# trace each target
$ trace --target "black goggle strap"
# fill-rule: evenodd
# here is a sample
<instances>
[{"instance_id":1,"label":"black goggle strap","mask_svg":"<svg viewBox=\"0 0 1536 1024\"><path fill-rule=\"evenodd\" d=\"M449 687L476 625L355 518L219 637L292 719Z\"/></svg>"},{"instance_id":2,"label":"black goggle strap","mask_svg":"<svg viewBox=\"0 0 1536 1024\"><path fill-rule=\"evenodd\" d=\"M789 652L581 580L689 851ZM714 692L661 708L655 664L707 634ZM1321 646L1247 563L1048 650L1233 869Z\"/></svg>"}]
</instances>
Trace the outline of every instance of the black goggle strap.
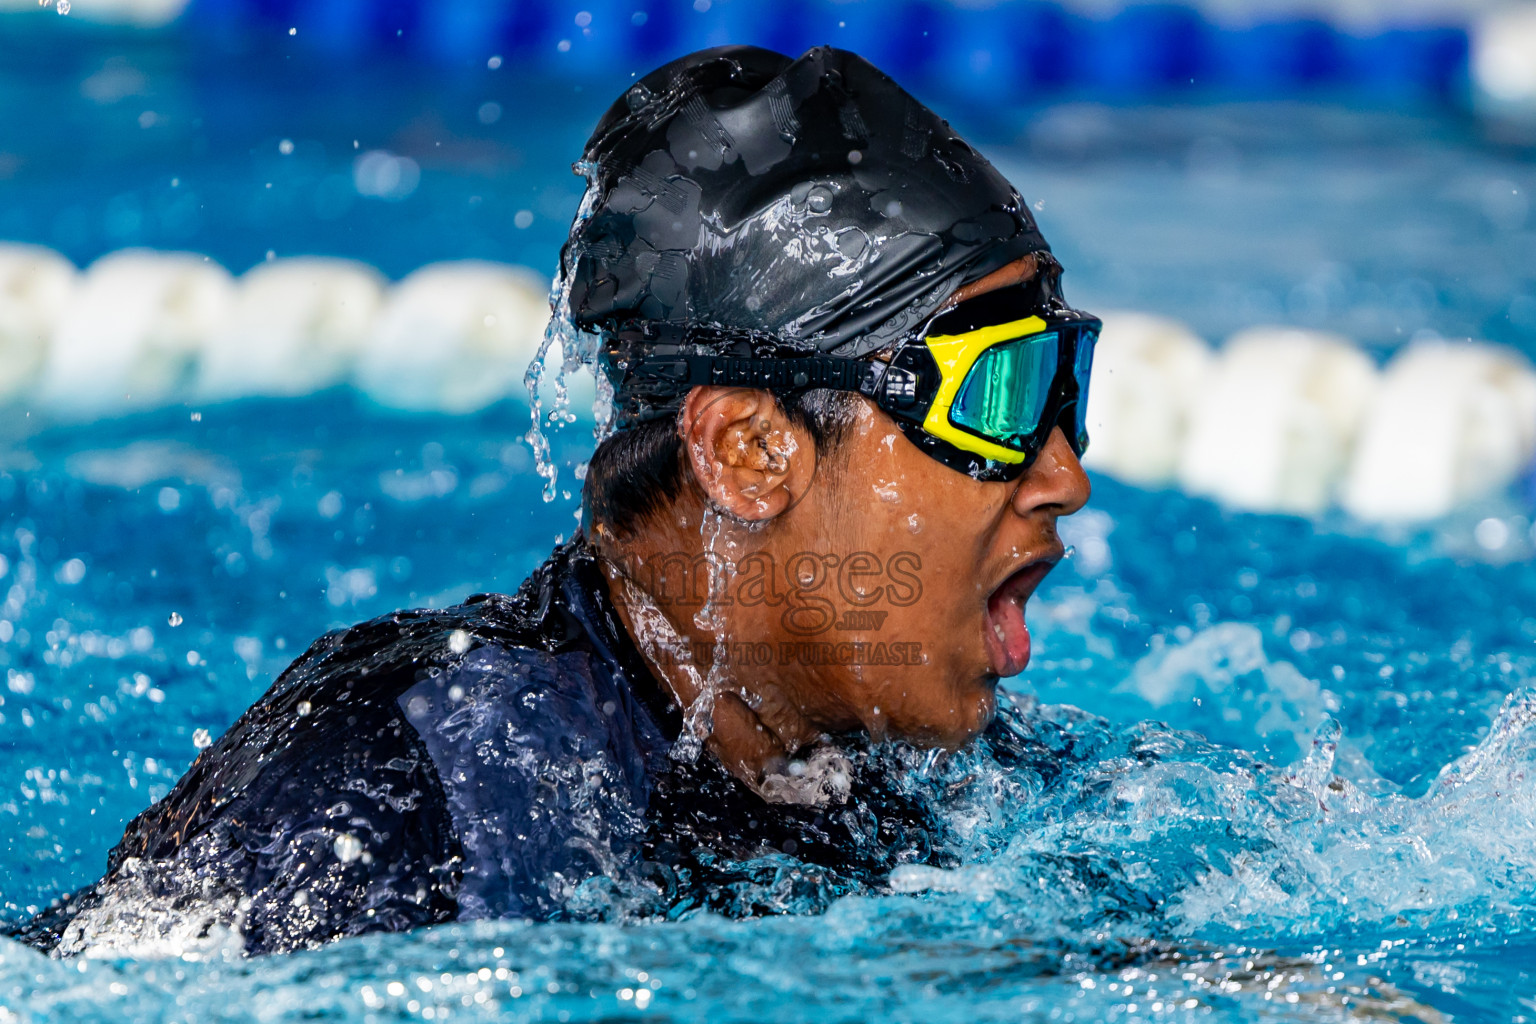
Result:
<instances>
[{"instance_id":1,"label":"black goggle strap","mask_svg":"<svg viewBox=\"0 0 1536 1024\"><path fill-rule=\"evenodd\" d=\"M886 365L874 360L811 356L786 358L681 353L664 356L647 356L635 361L626 379L626 388L630 393L660 397L686 394L692 387L707 385L756 388L777 392L824 388L877 396Z\"/></svg>"},{"instance_id":2,"label":"black goggle strap","mask_svg":"<svg viewBox=\"0 0 1536 1024\"><path fill-rule=\"evenodd\" d=\"M864 394L889 411L900 412L923 406L938 382L901 365L905 361L898 356L891 364L867 357L852 359L827 356L756 356L687 351L696 346L728 344L751 350L777 340L758 333L647 323L643 328L619 333L619 340L643 340L648 351L632 357L614 382L629 399L658 411L672 408L692 387L706 385L760 388L778 393L823 388ZM1029 316L1041 316L1050 328L1071 335L1053 388L1058 392L1058 417L1063 406L1059 401L1065 382L1077 398L1073 366L1083 327L1099 325L1097 320L1064 306L1058 298L1042 309L1038 301L1051 290L1049 281L1041 280L979 296L934 317L905 347L921 346L926 335L942 323L957 326L979 316L993 323Z\"/></svg>"}]
</instances>

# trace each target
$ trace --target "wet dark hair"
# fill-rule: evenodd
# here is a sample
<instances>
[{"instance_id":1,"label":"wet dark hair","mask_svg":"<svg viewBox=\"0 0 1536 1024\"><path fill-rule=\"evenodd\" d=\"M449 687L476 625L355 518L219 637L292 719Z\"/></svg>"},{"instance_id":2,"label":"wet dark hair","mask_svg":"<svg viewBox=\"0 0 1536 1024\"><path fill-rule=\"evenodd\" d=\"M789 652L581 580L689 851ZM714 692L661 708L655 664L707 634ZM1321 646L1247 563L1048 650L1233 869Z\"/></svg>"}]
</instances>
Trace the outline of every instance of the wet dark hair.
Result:
<instances>
[{"instance_id":1,"label":"wet dark hair","mask_svg":"<svg viewBox=\"0 0 1536 1024\"><path fill-rule=\"evenodd\" d=\"M584 521L589 532L601 523L605 532L626 539L670 509L692 482L676 421L658 418L612 436L599 445L589 464L583 490ZM858 415L861 401L855 394L824 389L815 389L774 396L777 404L790 421L810 433L818 461L830 455L843 443Z\"/></svg>"}]
</instances>

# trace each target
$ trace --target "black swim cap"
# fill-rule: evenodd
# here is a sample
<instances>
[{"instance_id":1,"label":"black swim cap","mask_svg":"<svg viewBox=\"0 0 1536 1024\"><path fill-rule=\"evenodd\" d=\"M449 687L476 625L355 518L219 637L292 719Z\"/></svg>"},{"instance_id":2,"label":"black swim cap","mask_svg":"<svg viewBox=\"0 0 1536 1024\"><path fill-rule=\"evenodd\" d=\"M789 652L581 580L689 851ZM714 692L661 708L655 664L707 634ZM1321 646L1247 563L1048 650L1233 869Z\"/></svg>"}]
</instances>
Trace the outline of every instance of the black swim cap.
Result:
<instances>
[{"instance_id":1,"label":"black swim cap","mask_svg":"<svg viewBox=\"0 0 1536 1024\"><path fill-rule=\"evenodd\" d=\"M1019 193L944 121L862 57L830 47L813 48L797 59L757 47L727 46L691 53L644 76L611 107L592 134L577 170L589 177L589 192L562 251L561 268L569 287L567 315L577 328L610 338L643 324L717 329L769 338L795 352L855 358L889 347L915 329L959 287L1030 253L1049 250ZM621 425L677 406L663 401L638 410L618 394ZM601 358L624 359L623 352L609 348Z\"/></svg>"}]
</instances>

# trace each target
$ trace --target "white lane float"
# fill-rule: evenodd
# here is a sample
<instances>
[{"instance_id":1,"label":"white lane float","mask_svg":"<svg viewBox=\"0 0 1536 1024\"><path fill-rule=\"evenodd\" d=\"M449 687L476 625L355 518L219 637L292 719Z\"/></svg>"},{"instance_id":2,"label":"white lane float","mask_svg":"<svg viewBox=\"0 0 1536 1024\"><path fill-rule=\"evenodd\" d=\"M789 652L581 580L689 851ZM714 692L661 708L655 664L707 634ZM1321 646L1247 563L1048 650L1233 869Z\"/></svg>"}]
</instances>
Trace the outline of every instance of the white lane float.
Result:
<instances>
[{"instance_id":1,"label":"white lane float","mask_svg":"<svg viewBox=\"0 0 1536 1024\"><path fill-rule=\"evenodd\" d=\"M1083 460L1088 467L1141 486L1160 486L1173 481L1189 425L1189 412L1204 387L1212 365L1212 352L1203 340L1177 321L1139 313L1115 312L1103 315L1104 326L1096 351L1086 420L1091 442Z\"/></svg>"},{"instance_id":2,"label":"white lane float","mask_svg":"<svg viewBox=\"0 0 1536 1024\"><path fill-rule=\"evenodd\" d=\"M1501 492L1522 474L1536 454L1536 373L1522 356L1508 348L1474 343L1420 342L1411 345L1389 363L1342 490L1343 508L1359 518L1372 521L1411 521L1438 518L1462 504Z\"/></svg>"},{"instance_id":3,"label":"white lane float","mask_svg":"<svg viewBox=\"0 0 1536 1024\"><path fill-rule=\"evenodd\" d=\"M26 394L47 361L53 335L75 288L77 273L73 263L51 250L40 246L0 244L0 402L17 400Z\"/></svg>"},{"instance_id":4,"label":"white lane float","mask_svg":"<svg viewBox=\"0 0 1536 1024\"><path fill-rule=\"evenodd\" d=\"M1377 389L1377 372L1372 360L1343 337L1305 330L1260 327L1241 332L1228 341L1192 409L1190 430L1179 462L1178 477L1184 489L1242 509L1313 515L1326 510L1352 454L1356 434Z\"/></svg>"},{"instance_id":5,"label":"white lane float","mask_svg":"<svg viewBox=\"0 0 1536 1024\"><path fill-rule=\"evenodd\" d=\"M541 343L549 317L547 283L523 268L477 261L437 263L417 270L398 283L388 297L354 374L357 385L378 404L400 410L463 413L475 411L521 390L522 376Z\"/></svg>"},{"instance_id":6,"label":"white lane float","mask_svg":"<svg viewBox=\"0 0 1536 1024\"><path fill-rule=\"evenodd\" d=\"M350 381L383 407L464 414L523 393L523 375L541 343L549 317L546 280L523 268L477 261L431 264L392 286L370 266L336 258L294 258L263 263L237 280L202 255L128 250L103 257L82 274L65 258L42 247L0 244L0 400L80 420L180 401L305 394ZM1316 515L1337 502L1361 521L1427 521L1504 490L1530 470L1536 454L1536 372L1519 352L1499 346L1443 342L1410 344L1380 373L1368 356L1341 337L1285 328L1260 328L1238 333L1217 353L1180 323L1140 313L1107 314L1088 407L1089 467L1142 486L1178 485L1238 509ZM591 407L592 379L584 372L568 382L573 412ZM544 408L550 411L561 352L555 345L545 363Z\"/></svg>"},{"instance_id":7,"label":"white lane float","mask_svg":"<svg viewBox=\"0 0 1536 1024\"><path fill-rule=\"evenodd\" d=\"M226 270L203 255L125 249L100 258L83 275L55 331L37 395L42 404L62 414L84 418L162 405L187 391L205 340L224 331L235 302L235 283Z\"/></svg>"},{"instance_id":8,"label":"white lane float","mask_svg":"<svg viewBox=\"0 0 1536 1024\"><path fill-rule=\"evenodd\" d=\"M1536 123L1536 6L1529 3L1502 3L1482 12L1473 20L1469 30L1469 67L1474 103L1482 113L1527 124Z\"/></svg>"},{"instance_id":9,"label":"white lane float","mask_svg":"<svg viewBox=\"0 0 1536 1024\"><path fill-rule=\"evenodd\" d=\"M238 295L226 329L211 336L202 350L195 392L207 400L249 396L292 396L312 393L345 382L368 344L385 294L387 280L371 266L348 260L302 256L259 264L239 279Z\"/></svg>"}]
</instances>

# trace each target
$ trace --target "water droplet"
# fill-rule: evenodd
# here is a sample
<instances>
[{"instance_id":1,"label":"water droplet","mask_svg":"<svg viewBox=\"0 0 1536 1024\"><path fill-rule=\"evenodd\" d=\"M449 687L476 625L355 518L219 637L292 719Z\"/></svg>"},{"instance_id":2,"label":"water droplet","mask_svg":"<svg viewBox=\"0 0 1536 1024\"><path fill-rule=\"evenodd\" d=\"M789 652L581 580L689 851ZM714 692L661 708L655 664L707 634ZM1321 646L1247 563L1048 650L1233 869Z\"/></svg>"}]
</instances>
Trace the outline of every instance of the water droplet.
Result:
<instances>
[{"instance_id":1,"label":"water droplet","mask_svg":"<svg viewBox=\"0 0 1536 1024\"><path fill-rule=\"evenodd\" d=\"M177 612L173 611L168 617L168 624L172 627L178 627L184 622L183 617Z\"/></svg>"},{"instance_id":2,"label":"water droplet","mask_svg":"<svg viewBox=\"0 0 1536 1024\"><path fill-rule=\"evenodd\" d=\"M354 834L344 833L336 837L333 845L334 851L338 859L343 863L350 863L360 857L363 852L363 844Z\"/></svg>"},{"instance_id":3,"label":"water droplet","mask_svg":"<svg viewBox=\"0 0 1536 1024\"><path fill-rule=\"evenodd\" d=\"M209 731L204 728L199 728L194 731L192 739L194 747L200 750L205 749L211 745L212 741Z\"/></svg>"}]
</instances>

